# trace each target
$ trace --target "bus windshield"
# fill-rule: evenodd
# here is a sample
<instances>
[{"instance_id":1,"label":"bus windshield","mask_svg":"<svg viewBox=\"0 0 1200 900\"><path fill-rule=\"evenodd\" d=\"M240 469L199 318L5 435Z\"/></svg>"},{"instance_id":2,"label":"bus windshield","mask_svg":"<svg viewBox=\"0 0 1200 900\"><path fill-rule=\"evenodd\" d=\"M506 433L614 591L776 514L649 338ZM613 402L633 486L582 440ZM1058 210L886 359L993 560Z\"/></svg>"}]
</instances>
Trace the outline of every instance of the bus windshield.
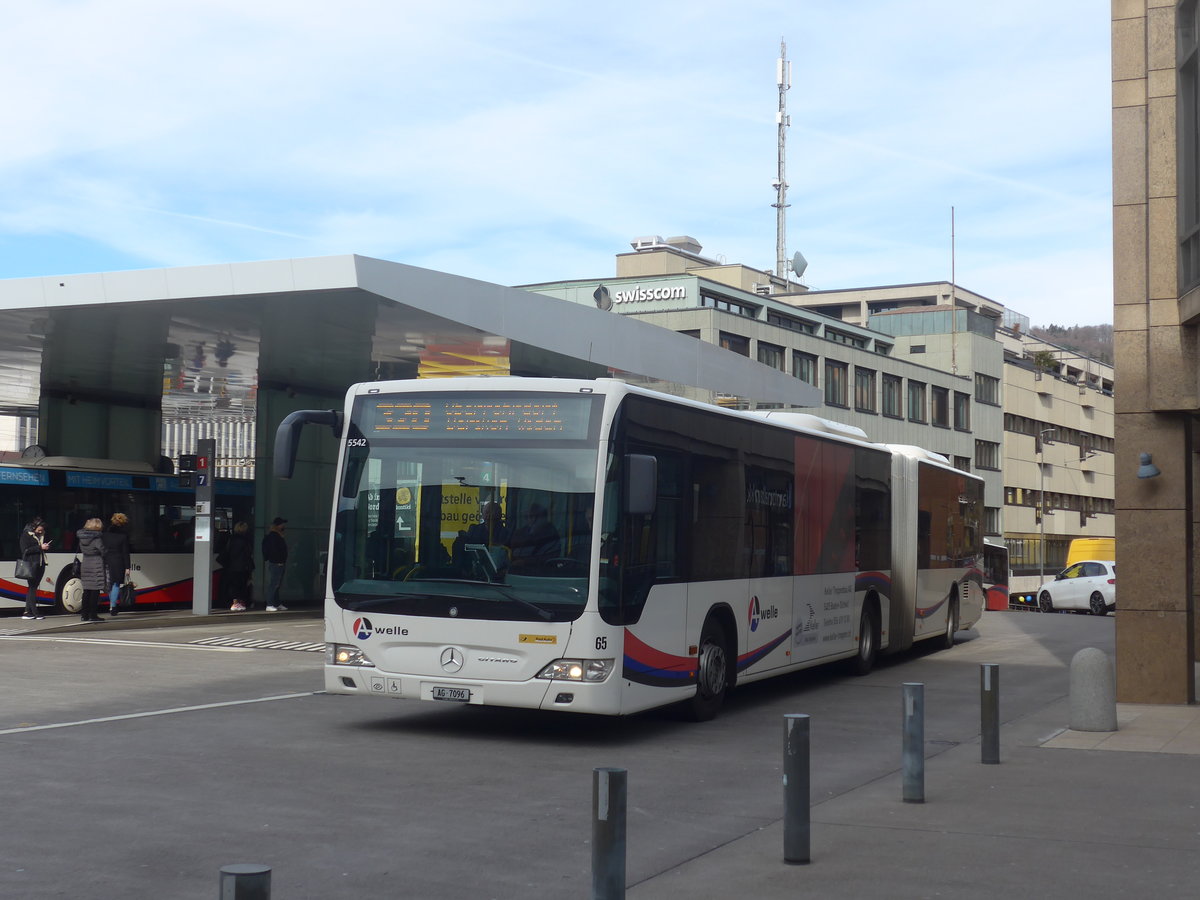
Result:
<instances>
[{"instance_id":1,"label":"bus windshield","mask_svg":"<svg viewBox=\"0 0 1200 900\"><path fill-rule=\"evenodd\" d=\"M335 526L332 583L334 600L344 608L366 612L495 620L568 621L582 614L588 595L598 448L589 441L443 441L359 438L352 426L343 471Z\"/></svg>"}]
</instances>

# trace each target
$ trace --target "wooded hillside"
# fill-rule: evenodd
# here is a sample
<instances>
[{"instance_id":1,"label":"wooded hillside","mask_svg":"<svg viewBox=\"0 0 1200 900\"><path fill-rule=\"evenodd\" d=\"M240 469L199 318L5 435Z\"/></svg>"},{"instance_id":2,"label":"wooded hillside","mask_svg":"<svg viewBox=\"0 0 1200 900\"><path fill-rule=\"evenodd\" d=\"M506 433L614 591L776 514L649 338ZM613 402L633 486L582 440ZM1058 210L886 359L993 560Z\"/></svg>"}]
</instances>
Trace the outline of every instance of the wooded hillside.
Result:
<instances>
[{"instance_id":1,"label":"wooded hillside","mask_svg":"<svg viewBox=\"0 0 1200 900\"><path fill-rule=\"evenodd\" d=\"M1032 326L1028 332L1033 335L1111 365L1113 361L1113 328L1112 324L1061 326L1052 324L1045 326Z\"/></svg>"}]
</instances>

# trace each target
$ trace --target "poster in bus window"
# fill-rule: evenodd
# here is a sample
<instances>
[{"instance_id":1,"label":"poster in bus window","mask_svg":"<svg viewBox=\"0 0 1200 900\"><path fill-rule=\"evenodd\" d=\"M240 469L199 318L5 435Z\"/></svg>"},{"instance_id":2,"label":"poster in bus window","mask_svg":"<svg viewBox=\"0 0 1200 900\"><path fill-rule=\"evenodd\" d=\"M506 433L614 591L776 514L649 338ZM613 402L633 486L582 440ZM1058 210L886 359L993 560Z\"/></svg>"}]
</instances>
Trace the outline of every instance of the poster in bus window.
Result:
<instances>
[{"instance_id":1,"label":"poster in bus window","mask_svg":"<svg viewBox=\"0 0 1200 900\"><path fill-rule=\"evenodd\" d=\"M854 497L854 448L802 436L797 436L795 444L795 573L802 574L849 572L855 570Z\"/></svg>"}]
</instances>

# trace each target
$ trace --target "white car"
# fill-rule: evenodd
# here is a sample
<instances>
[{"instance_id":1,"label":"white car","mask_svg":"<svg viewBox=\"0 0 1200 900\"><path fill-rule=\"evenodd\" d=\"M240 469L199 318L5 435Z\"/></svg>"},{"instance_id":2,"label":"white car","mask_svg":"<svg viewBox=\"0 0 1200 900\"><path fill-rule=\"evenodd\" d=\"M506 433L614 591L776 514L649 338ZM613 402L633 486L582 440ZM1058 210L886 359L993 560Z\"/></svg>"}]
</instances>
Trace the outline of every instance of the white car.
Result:
<instances>
[{"instance_id":1,"label":"white car","mask_svg":"<svg viewBox=\"0 0 1200 900\"><path fill-rule=\"evenodd\" d=\"M1056 576L1054 580L1043 583L1039 590L1038 603L1041 612L1051 612L1057 610L1085 610L1094 615L1105 615L1115 609L1115 586L1116 570L1114 561L1086 560L1070 565Z\"/></svg>"}]
</instances>

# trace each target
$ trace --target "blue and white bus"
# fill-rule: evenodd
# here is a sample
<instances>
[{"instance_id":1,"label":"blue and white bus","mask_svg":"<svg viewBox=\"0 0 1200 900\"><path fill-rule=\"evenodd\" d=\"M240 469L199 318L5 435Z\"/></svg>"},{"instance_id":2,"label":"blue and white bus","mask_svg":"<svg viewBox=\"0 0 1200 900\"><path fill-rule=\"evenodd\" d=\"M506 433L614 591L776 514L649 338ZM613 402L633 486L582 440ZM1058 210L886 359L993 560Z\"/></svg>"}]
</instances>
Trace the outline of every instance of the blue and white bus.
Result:
<instances>
[{"instance_id":1,"label":"blue and white bus","mask_svg":"<svg viewBox=\"0 0 1200 900\"><path fill-rule=\"evenodd\" d=\"M0 464L0 559L11 560L0 573L0 608L24 607L28 584L14 575L21 530L35 515L44 518L51 548L47 553L48 565L38 591L39 603L57 612L79 612L82 596L81 584L72 575L76 533L88 518L99 517L107 526L113 513L122 512L130 519L126 529L130 539L132 574L138 605L190 605L192 601L194 489L182 486L177 476L157 473L148 463L63 457L47 457ZM219 480L215 483L214 530L228 530L234 521L253 519L254 486L252 481Z\"/></svg>"}]
</instances>

